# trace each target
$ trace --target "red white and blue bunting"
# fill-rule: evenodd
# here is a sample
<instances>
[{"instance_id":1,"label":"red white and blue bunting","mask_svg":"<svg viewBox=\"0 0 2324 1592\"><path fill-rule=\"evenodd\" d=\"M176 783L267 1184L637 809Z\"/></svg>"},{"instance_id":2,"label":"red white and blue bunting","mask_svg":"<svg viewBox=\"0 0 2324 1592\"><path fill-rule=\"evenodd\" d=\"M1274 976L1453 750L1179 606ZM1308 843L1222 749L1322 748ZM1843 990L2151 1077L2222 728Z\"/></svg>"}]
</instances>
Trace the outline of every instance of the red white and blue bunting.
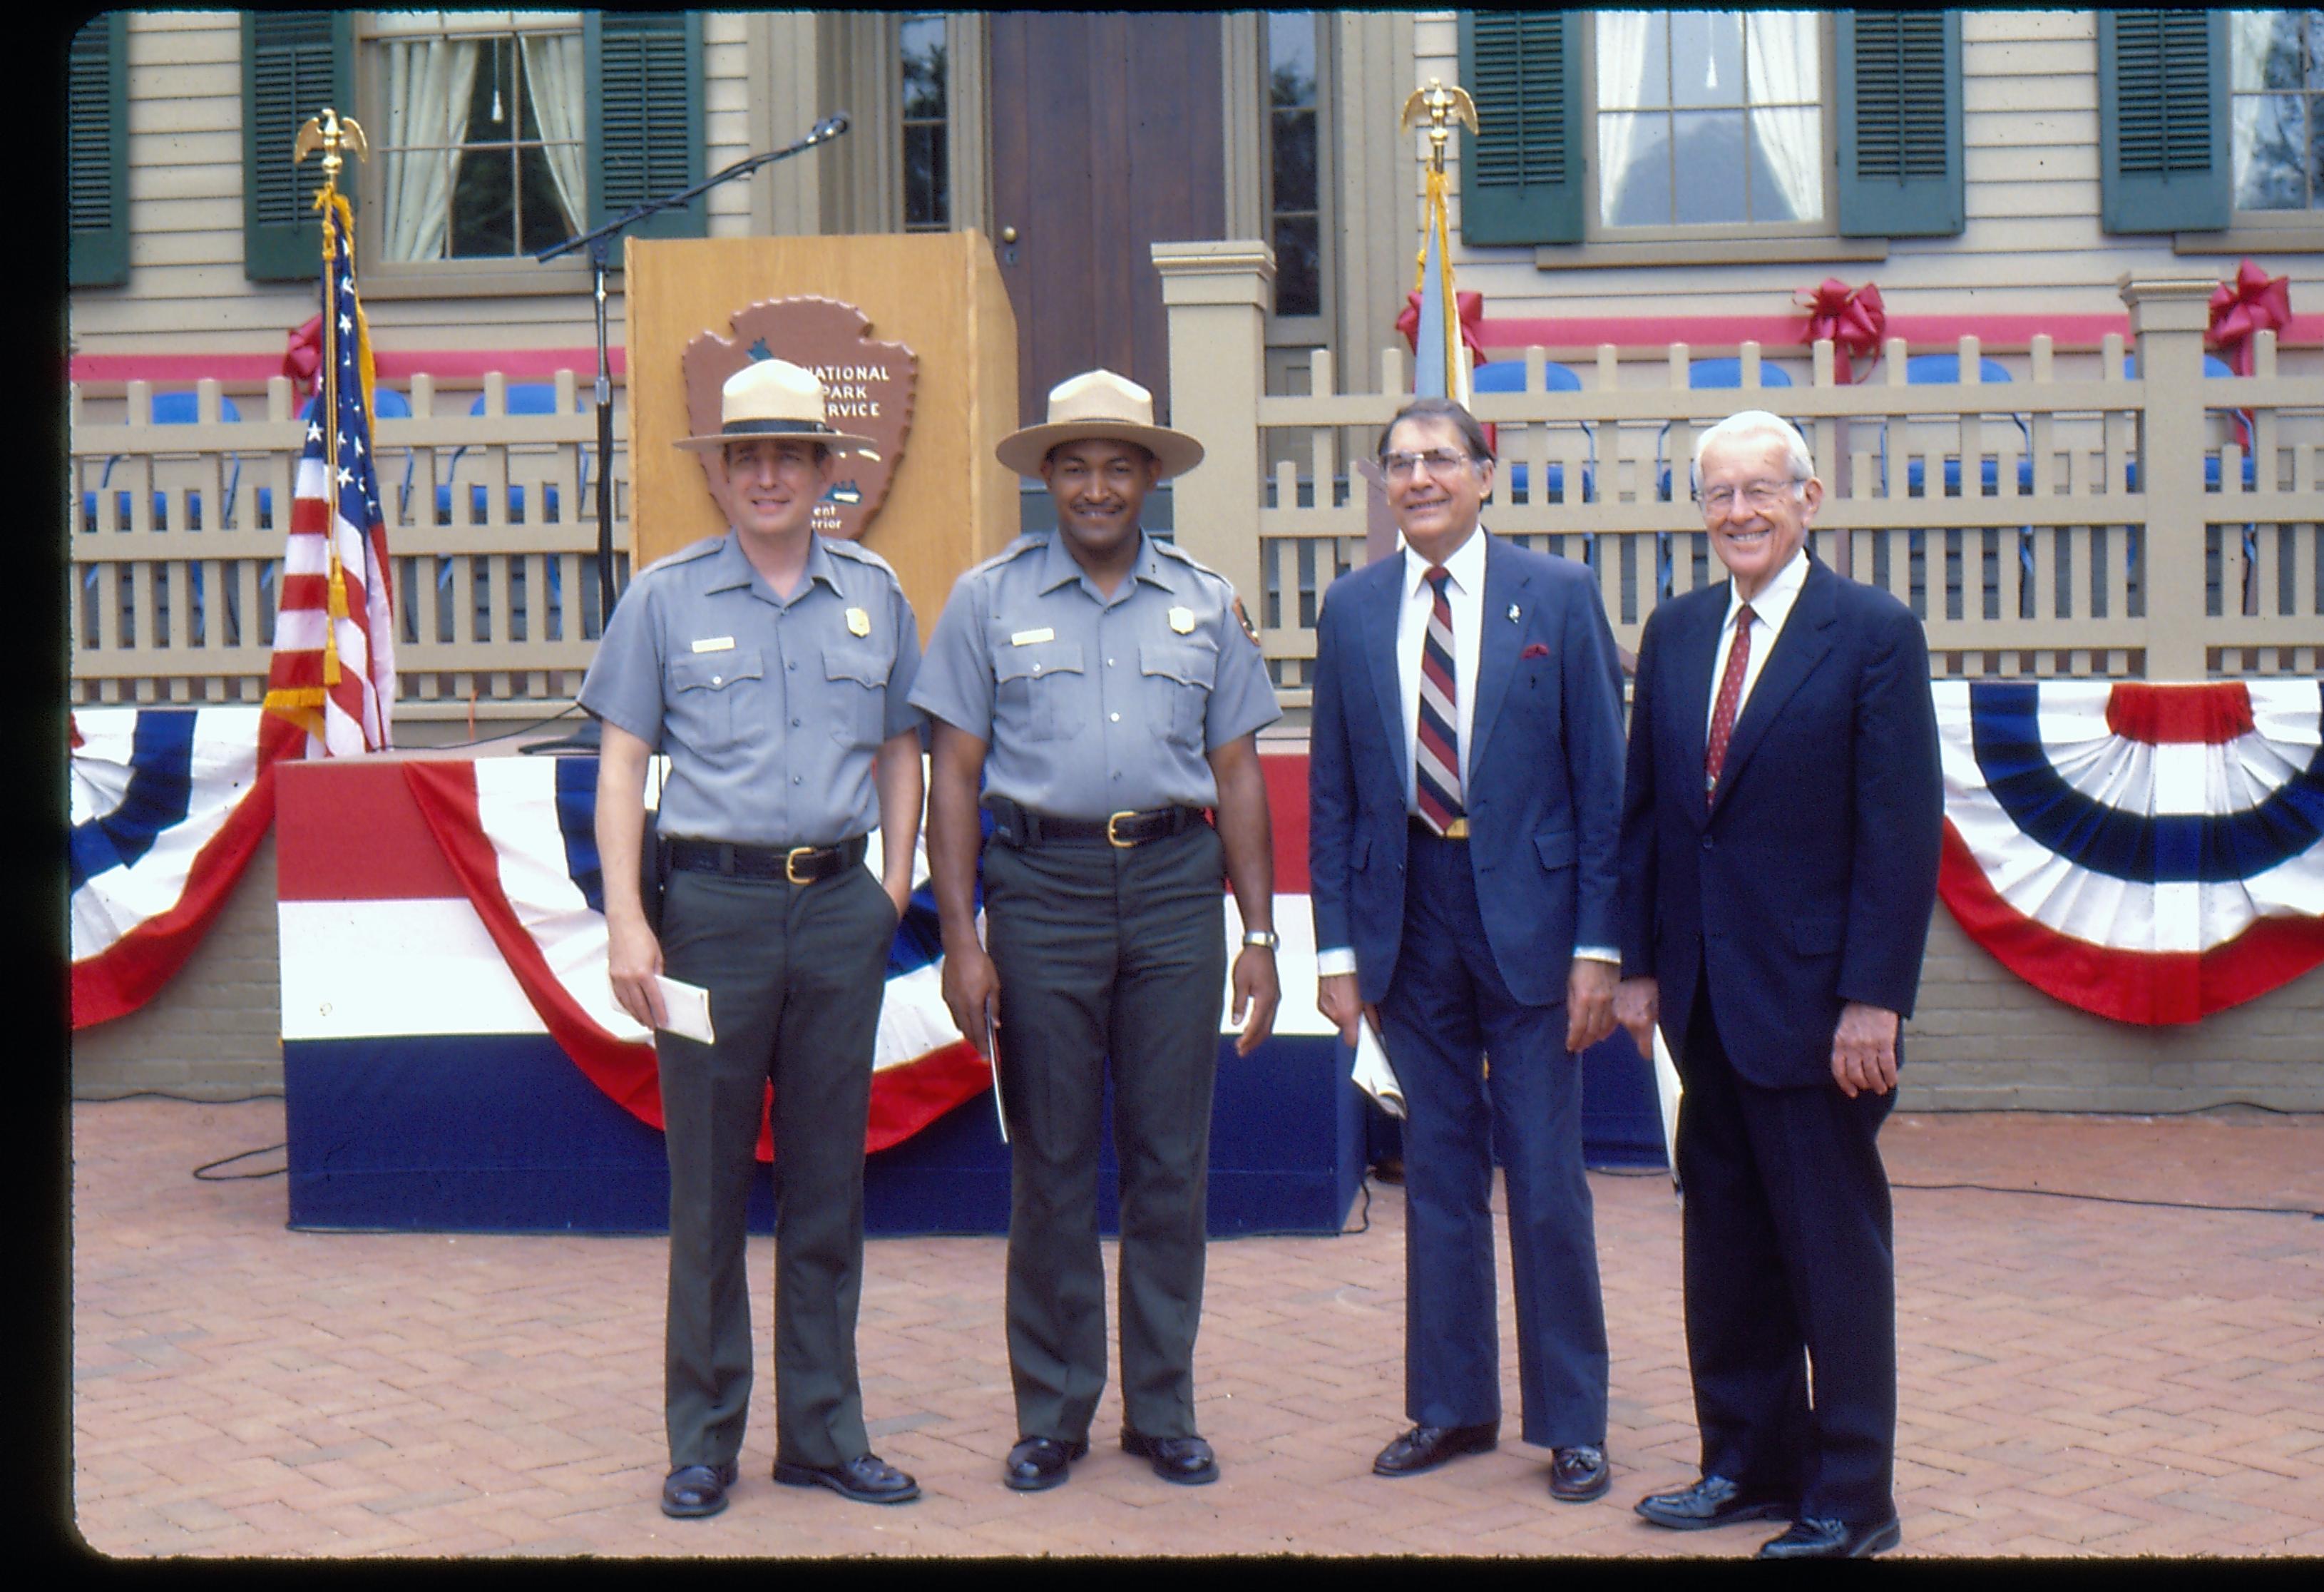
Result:
<instances>
[{"instance_id":1,"label":"red white and blue bunting","mask_svg":"<svg viewBox=\"0 0 2324 1592\"><path fill-rule=\"evenodd\" d=\"M417 807L540 1022L588 1078L632 1115L659 1129L662 1125L651 1036L615 1004L606 976L607 934L594 828L595 758L519 758L405 763L402 773ZM939 939L923 851L916 858L916 893L892 943L877 1037L867 1152L896 1143L990 1086L990 1069L954 1026L939 993ZM772 1141L762 1123L759 1158L771 1159ZM876 832L871 865L878 866Z\"/></svg>"},{"instance_id":2,"label":"red white and blue bunting","mask_svg":"<svg viewBox=\"0 0 2324 1592\"><path fill-rule=\"evenodd\" d=\"M147 1004L198 947L273 820L272 764L300 751L298 730L252 706L188 708L97 708L74 712L69 764L69 908L72 1027L77 1030L122 1016Z\"/></svg>"},{"instance_id":3,"label":"red white and blue bunting","mask_svg":"<svg viewBox=\"0 0 2324 1592\"><path fill-rule=\"evenodd\" d=\"M2079 681L1940 681L1933 686L1942 749L1947 822L1940 893L1969 936L2020 976L2059 1000L2109 1018L2143 1024L2184 1023L2280 987L2324 961L2324 681L2291 680L2180 686Z\"/></svg>"}]
</instances>

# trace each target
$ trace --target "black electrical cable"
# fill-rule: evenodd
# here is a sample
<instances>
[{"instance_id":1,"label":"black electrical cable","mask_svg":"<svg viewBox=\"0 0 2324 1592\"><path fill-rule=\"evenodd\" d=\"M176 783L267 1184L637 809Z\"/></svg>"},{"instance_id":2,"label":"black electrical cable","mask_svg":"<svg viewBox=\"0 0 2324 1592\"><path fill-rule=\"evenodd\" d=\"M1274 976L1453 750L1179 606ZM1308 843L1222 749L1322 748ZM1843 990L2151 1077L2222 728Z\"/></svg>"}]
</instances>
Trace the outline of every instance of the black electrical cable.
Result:
<instances>
[{"instance_id":1,"label":"black electrical cable","mask_svg":"<svg viewBox=\"0 0 2324 1592\"><path fill-rule=\"evenodd\" d=\"M194 1169L191 1175L198 1180L254 1180L286 1174L287 1165L260 1171L211 1175L213 1169L287 1148L287 1142L255 1148L215 1160Z\"/></svg>"},{"instance_id":2,"label":"black electrical cable","mask_svg":"<svg viewBox=\"0 0 2324 1592\"><path fill-rule=\"evenodd\" d=\"M1893 1182L1890 1187L1926 1191L1975 1191L2031 1196L2145 1208L2246 1214L2273 1214L2305 1217L2324 1221L2324 1210L2291 1207L2263 1207L2148 1199L2061 1190L1976 1183L1923 1183Z\"/></svg>"},{"instance_id":3,"label":"black electrical cable","mask_svg":"<svg viewBox=\"0 0 2324 1592\"><path fill-rule=\"evenodd\" d=\"M459 749L481 745L551 726L583 711L576 701L557 713L541 718L527 721L504 731L464 741L434 743L421 749L430 751Z\"/></svg>"}]
</instances>

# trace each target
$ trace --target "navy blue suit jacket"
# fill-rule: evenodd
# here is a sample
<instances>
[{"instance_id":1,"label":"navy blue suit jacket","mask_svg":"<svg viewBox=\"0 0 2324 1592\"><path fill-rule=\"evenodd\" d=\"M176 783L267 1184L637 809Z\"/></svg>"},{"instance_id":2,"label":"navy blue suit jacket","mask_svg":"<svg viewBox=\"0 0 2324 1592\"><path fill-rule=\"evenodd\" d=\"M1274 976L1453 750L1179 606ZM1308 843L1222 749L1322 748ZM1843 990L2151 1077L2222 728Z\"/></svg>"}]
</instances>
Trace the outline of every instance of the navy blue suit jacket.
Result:
<instances>
[{"instance_id":1,"label":"navy blue suit jacket","mask_svg":"<svg viewBox=\"0 0 2324 1592\"><path fill-rule=\"evenodd\" d=\"M1622 760L1618 657L1593 582L1584 567L1488 536L1466 807L1479 903L1495 964L1515 998L1530 1005L1562 1004L1576 944L1616 948L1614 893ZM1399 552L1333 581L1318 618L1311 736L1310 875L1317 947L1352 947L1362 1000L1382 1000L1396 970L1401 937L1408 832L1406 788L1411 764L1397 664L1397 629L1406 559Z\"/></svg>"},{"instance_id":2,"label":"navy blue suit jacket","mask_svg":"<svg viewBox=\"0 0 2324 1592\"><path fill-rule=\"evenodd\" d=\"M1716 795L1706 801L1703 771L1711 696L1730 588L1725 581L1662 605L1650 617L1641 640L1633 703L1621 836L1623 975L1658 978L1661 1026L1678 1054L1701 979L1708 981L1721 1041L1739 1075L1765 1088L1803 1087L1830 1081L1831 1042L1843 1002L1857 1001L1911 1014L1935 895L1943 812L1939 747L1923 626L1887 592L1843 578L1812 560L1803 587L1736 725Z\"/></svg>"}]
</instances>

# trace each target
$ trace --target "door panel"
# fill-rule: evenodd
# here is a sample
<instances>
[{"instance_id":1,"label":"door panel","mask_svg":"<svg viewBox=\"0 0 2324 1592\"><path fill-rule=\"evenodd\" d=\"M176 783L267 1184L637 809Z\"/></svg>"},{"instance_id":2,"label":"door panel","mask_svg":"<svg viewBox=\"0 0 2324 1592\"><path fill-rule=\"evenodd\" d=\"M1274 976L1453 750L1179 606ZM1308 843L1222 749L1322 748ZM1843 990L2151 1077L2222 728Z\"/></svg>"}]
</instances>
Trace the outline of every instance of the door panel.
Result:
<instances>
[{"instance_id":1,"label":"door panel","mask_svg":"<svg viewBox=\"0 0 2324 1592\"><path fill-rule=\"evenodd\" d=\"M1047 392L1064 377L1100 365L1130 376L1155 393L1158 418L1167 418L1167 333L1158 277L1148 253L1153 242L1217 239L1225 227L1220 17L1215 13L1016 13L993 14L989 23L994 218L1001 270L1018 322L1021 414L1026 424L1045 419Z\"/></svg>"}]
</instances>

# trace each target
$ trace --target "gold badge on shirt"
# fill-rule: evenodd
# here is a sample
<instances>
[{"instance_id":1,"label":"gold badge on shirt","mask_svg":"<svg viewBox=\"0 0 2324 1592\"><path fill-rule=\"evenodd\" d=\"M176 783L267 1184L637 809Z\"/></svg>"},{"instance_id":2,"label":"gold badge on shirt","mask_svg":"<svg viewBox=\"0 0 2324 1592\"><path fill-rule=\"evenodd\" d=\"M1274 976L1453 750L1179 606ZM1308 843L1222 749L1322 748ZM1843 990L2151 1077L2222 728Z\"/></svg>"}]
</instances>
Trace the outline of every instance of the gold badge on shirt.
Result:
<instances>
[{"instance_id":1,"label":"gold badge on shirt","mask_svg":"<svg viewBox=\"0 0 2324 1592\"><path fill-rule=\"evenodd\" d=\"M1167 612L1167 623L1174 633L1183 634L1190 634L1194 628L1195 617L1192 610L1185 606L1173 606Z\"/></svg>"},{"instance_id":2,"label":"gold badge on shirt","mask_svg":"<svg viewBox=\"0 0 2324 1592\"><path fill-rule=\"evenodd\" d=\"M850 633L858 637L867 637L871 631L871 621L867 611L861 607L850 607L845 612L845 623Z\"/></svg>"}]
</instances>

